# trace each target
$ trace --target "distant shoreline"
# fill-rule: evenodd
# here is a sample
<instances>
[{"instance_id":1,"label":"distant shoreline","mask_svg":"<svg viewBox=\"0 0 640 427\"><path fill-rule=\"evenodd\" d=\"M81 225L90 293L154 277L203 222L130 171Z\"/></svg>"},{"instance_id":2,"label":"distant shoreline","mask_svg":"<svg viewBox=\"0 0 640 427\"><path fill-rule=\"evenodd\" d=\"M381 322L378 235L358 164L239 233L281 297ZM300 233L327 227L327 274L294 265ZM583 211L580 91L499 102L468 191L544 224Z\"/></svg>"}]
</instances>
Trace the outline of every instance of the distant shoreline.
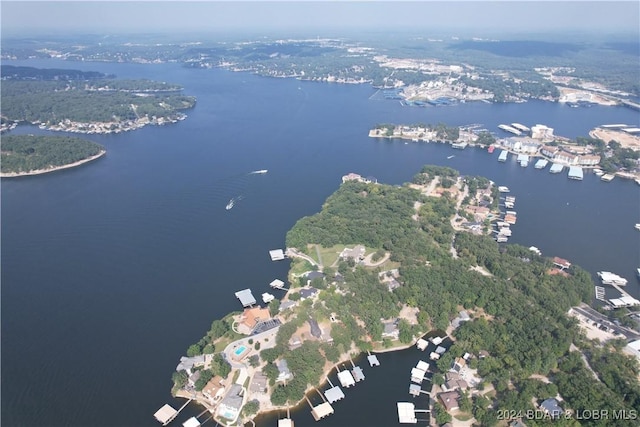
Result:
<instances>
[{"instance_id":1,"label":"distant shoreline","mask_svg":"<svg viewBox=\"0 0 640 427\"><path fill-rule=\"evenodd\" d=\"M106 154L106 150L101 150L98 154L76 162L64 165L54 167L46 169L38 169L25 172L12 172L0 173L0 178L12 178L26 176L38 175L53 172L60 170L65 169L76 167L86 163L90 162L99 158Z\"/></svg>"}]
</instances>

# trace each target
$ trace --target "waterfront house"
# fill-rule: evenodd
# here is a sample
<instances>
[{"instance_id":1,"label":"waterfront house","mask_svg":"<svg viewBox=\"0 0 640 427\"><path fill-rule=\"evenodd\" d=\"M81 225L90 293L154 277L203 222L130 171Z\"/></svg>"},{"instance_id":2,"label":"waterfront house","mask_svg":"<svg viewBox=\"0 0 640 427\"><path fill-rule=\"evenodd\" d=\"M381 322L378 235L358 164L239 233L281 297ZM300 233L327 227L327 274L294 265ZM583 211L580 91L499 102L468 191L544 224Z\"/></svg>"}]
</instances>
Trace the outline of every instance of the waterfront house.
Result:
<instances>
[{"instance_id":1,"label":"waterfront house","mask_svg":"<svg viewBox=\"0 0 640 427\"><path fill-rule=\"evenodd\" d=\"M396 320L388 322L383 322L383 328L382 337L385 338L390 338L396 340L399 338L399 331L397 318Z\"/></svg>"},{"instance_id":2,"label":"waterfront house","mask_svg":"<svg viewBox=\"0 0 640 427\"><path fill-rule=\"evenodd\" d=\"M569 268L571 265L571 263L565 259L563 259L559 257L554 257L552 260L553 264L563 270Z\"/></svg>"},{"instance_id":3,"label":"waterfront house","mask_svg":"<svg viewBox=\"0 0 640 427\"><path fill-rule=\"evenodd\" d=\"M288 300L286 301L281 302L279 309L280 312L293 307L297 305L297 302L295 301Z\"/></svg>"},{"instance_id":4,"label":"waterfront house","mask_svg":"<svg viewBox=\"0 0 640 427\"><path fill-rule=\"evenodd\" d=\"M221 399L225 389L224 382L223 378L217 375L212 378L202 390L202 393L205 397L212 405L216 403Z\"/></svg>"},{"instance_id":5,"label":"waterfront house","mask_svg":"<svg viewBox=\"0 0 640 427\"><path fill-rule=\"evenodd\" d=\"M249 309L245 309L242 318L242 324L250 330L254 329L258 323L268 320L271 318L269 310L267 308L255 307Z\"/></svg>"},{"instance_id":6,"label":"waterfront house","mask_svg":"<svg viewBox=\"0 0 640 427\"><path fill-rule=\"evenodd\" d=\"M194 387L195 387L196 382L200 379L201 373L202 372L198 370L188 377L188 382L189 386Z\"/></svg>"},{"instance_id":7,"label":"waterfront house","mask_svg":"<svg viewBox=\"0 0 640 427\"><path fill-rule=\"evenodd\" d=\"M194 367L206 365L207 361L212 359L212 355L197 355L199 356L187 357L185 356L181 357L180 362L177 366L176 369L177 372L183 371L183 370L187 372L187 375L192 375Z\"/></svg>"},{"instance_id":8,"label":"waterfront house","mask_svg":"<svg viewBox=\"0 0 640 427\"><path fill-rule=\"evenodd\" d=\"M459 404L458 402L460 398L460 393L455 390L439 394L438 397L443 405L447 411L453 411L459 409Z\"/></svg>"},{"instance_id":9,"label":"waterfront house","mask_svg":"<svg viewBox=\"0 0 640 427\"><path fill-rule=\"evenodd\" d=\"M219 406L217 411L218 415L226 419L231 420L235 420L239 414L243 401L243 387L237 384L233 384L230 388L227 394L222 401Z\"/></svg>"},{"instance_id":10,"label":"waterfront house","mask_svg":"<svg viewBox=\"0 0 640 427\"><path fill-rule=\"evenodd\" d=\"M578 156L578 163L579 165L590 166L595 166L599 164L601 159L601 157L597 155L582 155Z\"/></svg>"},{"instance_id":11,"label":"waterfront house","mask_svg":"<svg viewBox=\"0 0 640 427\"><path fill-rule=\"evenodd\" d=\"M254 375L251 381L250 386L250 391L253 393L266 393L267 389L267 383L268 379L265 374L258 370Z\"/></svg>"}]
</instances>

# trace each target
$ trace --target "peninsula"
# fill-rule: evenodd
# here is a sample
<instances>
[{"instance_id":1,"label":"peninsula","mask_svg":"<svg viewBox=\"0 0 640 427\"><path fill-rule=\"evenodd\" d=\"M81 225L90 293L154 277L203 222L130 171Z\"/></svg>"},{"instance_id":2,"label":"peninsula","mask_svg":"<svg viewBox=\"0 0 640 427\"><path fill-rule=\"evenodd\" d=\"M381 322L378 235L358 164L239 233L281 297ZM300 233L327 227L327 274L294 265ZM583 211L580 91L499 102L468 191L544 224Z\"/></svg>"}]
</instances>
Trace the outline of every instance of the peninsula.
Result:
<instances>
[{"instance_id":1,"label":"peninsula","mask_svg":"<svg viewBox=\"0 0 640 427\"><path fill-rule=\"evenodd\" d=\"M184 111L195 106L196 101L194 97L182 95L180 86L166 83L147 80L117 80L112 78L100 77L99 73L80 72L75 70L41 69L22 67L2 66L3 80L1 89L2 111L2 131L11 130L18 123L30 123L49 130L91 134L117 133L137 129L147 125L161 125L177 122L186 118Z\"/></svg>"},{"instance_id":2,"label":"peninsula","mask_svg":"<svg viewBox=\"0 0 640 427\"><path fill-rule=\"evenodd\" d=\"M79 166L85 163L98 159L106 153L106 148L94 142L78 138L58 136L10 135L3 137L1 150L0 177L4 178L43 174L63 169Z\"/></svg>"},{"instance_id":3,"label":"peninsula","mask_svg":"<svg viewBox=\"0 0 640 427\"><path fill-rule=\"evenodd\" d=\"M474 419L483 425L496 425L510 409L538 411L551 398L570 414L583 409L634 410L640 401L637 362L619 351L621 342L602 343L588 340L569 314L572 307L593 300L593 283L589 274L577 266L564 263L561 272L552 260L519 245L501 245L495 242L493 225L504 222L511 213L501 213L502 197L496 185L485 178L460 176L454 169L426 165L411 182L401 186L386 185L356 174L345 175L339 189L326 200L320 213L300 219L287 234L287 256L292 259L287 286L277 279L270 285L282 298L264 292L265 308L258 307L249 289L236 293L245 309L215 320L203 338L189 348L173 375L173 395L197 400L221 425L242 425L258 413L289 408L303 402L307 393L318 389L335 366L363 352L392 351L412 345L430 330L444 330L454 343L435 363L431 396L439 396L431 410L439 425L453 418ZM311 412L318 420L334 411L327 401L320 411ZM463 368L468 382L454 378Z\"/></svg>"}]
</instances>

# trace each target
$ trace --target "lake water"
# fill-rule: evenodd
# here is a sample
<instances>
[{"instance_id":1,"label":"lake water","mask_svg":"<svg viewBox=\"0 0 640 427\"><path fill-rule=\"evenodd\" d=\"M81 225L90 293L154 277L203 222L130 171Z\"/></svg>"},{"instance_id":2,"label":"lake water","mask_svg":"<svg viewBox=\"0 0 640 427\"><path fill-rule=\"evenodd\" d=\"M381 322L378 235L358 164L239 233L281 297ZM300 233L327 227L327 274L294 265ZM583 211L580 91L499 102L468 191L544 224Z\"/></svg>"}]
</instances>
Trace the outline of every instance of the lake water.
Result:
<instances>
[{"instance_id":1,"label":"lake water","mask_svg":"<svg viewBox=\"0 0 640 427\"><path fill-rule=\"evenodd\" d=\"M348 171L376 177L383 183L400 184L409 180L425 164L447 165L469 175L482 175L510 188L517 199L518 223L514 226L511 242L540 248L544 255L564 257L593 273L605 269L629 278L629 293L640 297L634 269L640 265L640 235L633 226L640 221L640 185L620 179L605 184L589 172L580 183L530 167L520 168L513 159L502 165L484 150L467 148L461 151L441 144L418 144L368 139L368 130L377 123L444 123L455 125L478 123L495 132L499 123L546 124L565 137L585 136L593 126L610 122L640 126L638 111L615 107L572 108L544 102L502 105L466 104L453 107L407 108L396 102L368 100L376 91L369 86L336 85L267 78L221 70L192 70L173 64L153 65L41 61L11 62L18 65L103 71L124 78L146 78L183 84L186 94L197 96L198 102L185 121L170 126L146 128L125 134L89 136L109 150L106 156L88 165L47 175L2 181L2 408L3 426L158 426L152 414L166 402L178 408L182 401L170 398L171 376L182 354L208 330L211 321L241 307L233 292L249 287L260 295L274 278L286 278L288 262L270 262L268 250L284 247L285 234L301 216L315 214ZM413 349L381 356L382 367L365 371L368 380L347 391L345 400L335 405L337 413L321 423L327 426L397 424L395 401L408 399L408 373L419 355ZM307 407L295 414L297 426L314 425ZM180 415L174 425L202 411L193 404ZM14 133L43 133L35 127L20 127ZM231 198L241 196L231 211L224 208ZM259 425L274 426L276 420L266 417ZM248 173L260 169L269 169L266 175Z\"/></svg>"}]
</instances>

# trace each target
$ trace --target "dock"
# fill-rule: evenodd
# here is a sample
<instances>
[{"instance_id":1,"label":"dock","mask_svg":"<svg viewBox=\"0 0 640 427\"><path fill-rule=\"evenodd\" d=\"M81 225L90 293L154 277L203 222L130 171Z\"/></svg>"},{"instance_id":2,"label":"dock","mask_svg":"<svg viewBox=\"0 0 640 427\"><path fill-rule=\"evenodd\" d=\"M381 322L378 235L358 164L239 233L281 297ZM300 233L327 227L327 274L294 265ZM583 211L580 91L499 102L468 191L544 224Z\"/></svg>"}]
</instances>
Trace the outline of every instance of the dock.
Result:
<instances>
[{"instance_id":1,"label":"dock","mask_svg":"<svg viewBox=\"0 0 640 427\"><path fill-rule=\"evenodd\" d=\"M564 168L563 164L553 163L550 169L550 173L561 173Z\"/></svg>"},{"instance_id":2,"label":"dock","mask_svg":"<svg viewBox=\"0 0 640 427\"><path fill-rule=\"evenodd\" d=\"M569 169L568 176L569 179L578 180L583 180L583 171L581 167L573 166L572 165Z\"/></svg>"},{"instance_id":3,"label":"dock","mask_svg":"<svg viewBox=\"0 0 640 427\"><path fill-rule=\"evenodd\" d=\"M420 340L419 338L416 344L418 349L422 351L423 351L427 348L428 344L429 343L425 340L421 338Z\"/></svg>"},{"instance_id":4,"label":"dock","mask_svg":"<svg viewBox=\"0 0 640 427\"><path fill-rule=\"evenodd\" d=\"M352 371L355 381L358 382L363 381L365 378L365 376L361 367L357 366L355 366Z\"/></svg>"},{"instance_id":5,"label":"dock","mask_svg":"<svg viewBox=\"0 0 640 427\"><path fill-rule=\"evenodd\" d=\"M415 405L410 402L397 402L397 407L398 413L399 423L404 424L417 424L417 419L415 416Z\"/></svg>"},{"instance_id":6,"label":"dock","mask_svg":"<svg viewBox=\"0 0 640 427\"><path fill-rule=\"evenodd\" d=\"M333 407L328 402L324 402L314 407L307 397L305 395L305 398L312 409L311 412L312 415L315 420L318 421L323 418L334 413Z\"/></svg>"},{"instance_id":7,"label":"dock","mask_svg":"<svg viewBox=\"0 0 640 427\"><path fill-rule=\"evenodd\" d=\"M426 372L427 371L416 368L412 368L411 373L411 381L420 384L424 381L424 378L426 374Z\"/></svg>"},{"instance_id":8,"label":"dock","mask_svg":"<svg viewBox=\"0 0 640 427\"><path fill-rule=\"evenodd\" d=\"M343 387L348 388L354 385L355 385L355 381L350 371L346 370L343 371L339 372L338 373L338 378L340 382Z\"/></svg>"},{"instance_id":9,"label":"dock","mask_svg":"<svg viewBox=\"0 0 640 427\"><path fill-rule=\"evenodd\" d=\"M266 304L274 300L275 298L276 297L272 294L268 293L263 293L262 295L262 299L265 304Z\"/></svg>"},{"instance_id":10,"label":"dock","mask_svg":"<svg viewBox=\"0 0 640 427\"><path fill-rule=\"evenodd\" d=\"M452 148L457 149L463 149L467 147L468 145L468 143L466 142L460 142L456 143L453 143L451 144Z\"/></svg>"},{"instance_id":11,"label":"dock","mask_svg":"<svg viewBox=\"0 0 640 427\"><path fill-rule=\"evenodd\" d=\"M517 129L522 132L530 132L530 128L526 126L519 123L511 123L511 127Z\"/></svg>"},{"instance_id":12,"label":"dock","mask_svg":"<svg viewBox=\"0 0 640 427\"><path fill-rule=\"evenodd\" d=\"M441 344L444 339L443 337L435 336L437 337L433 337L430 339L433 344L437 345Z\"/></svg>"},{"instance_id":13,"label":"dock","mask_svg":"<svg viewBox=\"0 0 640 427\"><path fill-rule=\"evenodd\" d=\"M256 304L256 300L252 293L251 289L245 289L235 293L235 295L240 301L244 308L245 307L251 306Z\"/></svg>"},{"instance_id":14,"label":"dock","mask_svg":"<svg viewBox=\"0 0 640 427\"><path fill-rule=\"evenodd\" d=\"M431 360L437 360L441 357L439 353L433 352L431 352L429 357L430 357Z\"/></svg>"},{"instance_id":15,"label":"dock","mask_svg":"<svg viewBox=\"0 0 640 427\"><path fill-rule=\"evenodd\" d=\"M529 156L525 154L518 154L517 159L517 161L522 167L526 167L528 165L529 161Z\"/></svg>"},{"instance_id":16,"label":"dock","mask_svg":"<svg viewBox=\"0 0 640 427\"><path fill-rule=\"evenodd\" d=\"M418 396L421 394L426 394L430 396L430 393L421 389L421 386L416 384L410 384L409 389L409 393L414 396Z\"/></svg>"},{"instance_id":17,"label":"dock","mask_svg":"<svg viewBox=\"0 0 640 427\"><path fill-rule=\"evenodd\" d=\"M324 392L324 395L330 404L343 399L345 398L345 396L342 390L339 386L334 386Z\"/></svg>"},{"instance_id":18,"label":"dock","mask_svg":"<svg viewBox=\"0 0 640 427\"><path fill-rule=\"evenodd\" d=\"M599 286L595 286L595 295L596 299L601 301L605 301L605 291L604 287Z\"/></svg>"},{"instance_id":19,"label":"dock","mask_svg":"<svg viewBox=\"0 0 640 427\"><path fill-rule=\"evenodd\" d=\"M282 280L276 279L270 283L270 287L276 289L284 289L284 284L285 284Z\"/></svg>"},{"instance_id":20,"label":"dock","mask_svg":"<svg viewBox=\"0 0 640 427\"><path fill-rule=\"evenodd\" d=\"M540 159L535 163L534 168L537 169L544 169L547 165L549 163L548 160L544 159Z\"/></svg>"},{"instance_id":21,"label":"dock","mask_svg":"<svg viewBox=\"0 0 640 427\"><path fill-rule=\"evenodd\" d=\"M498 161L501 162L506 162L506 161L508 157L508 151L504 150L502 150L498 158Z\"/></svg>"},{"instance_id":22,"label":"dock","mask_svg":"<svg viewBox=\"0 0 640 427\"><path fill-rule=\"evenodd\" d=\"M157 411L154 415L157 421L161 423L164 426L168 425L172 421L176 418L179 413L190 403L192 399L188 399L183 406L178 409L179 410L174 409L170 404L166 404Z\"/></svg>"},{"instance_id":23,"label":"dock","mask_svg":"<svg viewBox=\"0 0 640 427\"><path fill-rule=\"evenodd\" d=\"M277 249L275 250L270 250L269 253L272 261L276 261L285 259L285 255L283 250L281 249Z\"/></svg>"},{"instance_id":24,"label":"dock","mask_svg":"<svg viewBox=\"0 0 640 427\"><path fill-rule=\"evenodd\" d=\"M368 361L370 365L370 367L379 366L380 366L380 363L376 355L373 355L369 354L367 358Z\"/></svg>"},{"instance_id":25,"label":"dock","mask_svg":"<svg viewBox=\"0 0 640 427\"><path fill-rule=\"evenodd\" d=\"M182 424L183 426L184 427L200 427L201 425L200 421L195 417L192 417L190 418Z\"/></svg>"},{"instance_id":26,"label":"dock","mask_svg":"<svg viewBox=\"0 0 640 427\"><path fill-rule=\"evenodd\" d=\"M607 182L608 182L612 181L615 177L615 175L611 174L605 174L601 176L601 180Z\"/></svg>"}]
</instances>

